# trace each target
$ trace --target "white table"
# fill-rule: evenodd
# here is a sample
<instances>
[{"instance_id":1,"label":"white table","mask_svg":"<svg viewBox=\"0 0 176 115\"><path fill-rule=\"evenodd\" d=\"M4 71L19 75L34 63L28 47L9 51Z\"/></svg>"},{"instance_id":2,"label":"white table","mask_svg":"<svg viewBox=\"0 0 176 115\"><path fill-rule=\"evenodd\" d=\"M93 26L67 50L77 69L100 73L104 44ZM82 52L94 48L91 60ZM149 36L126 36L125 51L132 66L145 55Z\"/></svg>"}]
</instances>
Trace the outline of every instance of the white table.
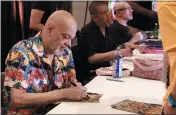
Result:
<instances>
[{"instance_id":1,"label":"white table","mask_svg":"<svg viewBox=\"0 0 176 115\"><path fill-rule=\"evenodd\" d=\"M127 114L128 112L112 109L110 105L116 103L125 99L130 99L143 102L153 103L158 104L162 104L162 98L164 95L166 90L165 89L165 85L163 82L159 81L142 79L134 77L125 77L123 78L124 82L120 82L110 81L106 80L107 76L98 76L91 81L91 82L86 85L86 87L89 93L90 92L100 93L104 95L100 98L100 103L91 103L71 102L64 102L57 106L49 112L47 113L50 114Z\"/></svg>"},{"instance_id":2,"label":"white table","mask_svg":"<svg viewBox=\"0 0 176 115\"><path fill-rule=\"evenodd\" d=\"M128 112L112 109L110 105L114 104L121 101L125 99L129 99L138 101L143 102L158 104L162 104L162 99L165 94L166 88L165 89L165 84L161 81L143 79L135 77L129 76L131 77L125 77L123 78L124 82L120 82L110 81L107 80L108 76L98 76L95 78L89 83L85 86L88 90L88 92L97 93L103 94L103 95L100 99L100 103L91 103L71 102L64 102L60 104L46 114L131 114ZM131 70L132 72L133 68L133 65L132 60L125 60L123 63L123 68L127 68Z\"/></svg>"},{"instance_id":3,"label":"white table","mask_svg":"<svg viewBox=\"0 0 176 115\"><path fill-rule=\"evenodd\" d=\"M163 61L164 57L164 54L141 54L139 50L138 49L134 49L136 50L133 50L133 56L131 57L124 57L125 60L131 60L131 61L136 58L143 59L147 59L154 60Z\"/></svg>"}]
</instances>

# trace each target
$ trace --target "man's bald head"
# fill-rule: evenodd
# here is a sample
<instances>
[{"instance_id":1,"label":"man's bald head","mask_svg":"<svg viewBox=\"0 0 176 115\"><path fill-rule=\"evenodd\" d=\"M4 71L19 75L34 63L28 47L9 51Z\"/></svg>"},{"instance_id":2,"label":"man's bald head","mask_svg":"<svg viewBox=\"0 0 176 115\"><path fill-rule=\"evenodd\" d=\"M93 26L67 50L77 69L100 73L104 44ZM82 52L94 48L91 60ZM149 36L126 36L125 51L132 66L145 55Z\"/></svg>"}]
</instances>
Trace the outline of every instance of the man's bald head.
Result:
<instances>
[{"instance_id":1,"label":"man's bald head","mask_svg":"<svg viewBox=\"0 0 176 115\"><path fill-rule=\"evenodd\" d=\"M129 20L131 20L133 18L132 15L133 10L132 9L130 5L126 2L116 2L116 3L113 8L115 16L117 17L115 18L121 18L128 21Z\"/></svg>"},{"instance_id":2,"label":"man's bald head","mask_svg":"<svg viewBox=\"0 0 176 115\"><path fill-rule=\"evenodd\" d=\"M60 11L55 11L55 12L51 14L46 23L43 30L42 35L43 42L45 43L46 47L49 47L49 49L55 50L60 47L65 48L67 47L65 46L71 46L71 39L73 39L75 37L77 29L77 25L76 21L72 15L68 12L67 11L59 10Z\"/></svg>"},{"instance_id":3,"label":"man's bald head","mask_svg":"<svg viewBox=\"0 0 176 115\"><path fill-rule=\"evenodd\" d=\"M60 24L64 24L71 23L77 25L76 22L76 21L72 15L68 12L63 10L58 10L60 11L55 11L55 12L51 14L46 23L46 24L52 22L53 23Z\"/></svg>"},{"instance_id":4,"label":"man's bald head","mask_svg":"<svg viewBox=\"0 0 176 115\"><path fill-rule=\"evenodd\" d=\"M119 9L123 9L129 7L129 4L126 2L116 2L113 8L114 12L115 11Z\"/></svg>"}]
</instances>

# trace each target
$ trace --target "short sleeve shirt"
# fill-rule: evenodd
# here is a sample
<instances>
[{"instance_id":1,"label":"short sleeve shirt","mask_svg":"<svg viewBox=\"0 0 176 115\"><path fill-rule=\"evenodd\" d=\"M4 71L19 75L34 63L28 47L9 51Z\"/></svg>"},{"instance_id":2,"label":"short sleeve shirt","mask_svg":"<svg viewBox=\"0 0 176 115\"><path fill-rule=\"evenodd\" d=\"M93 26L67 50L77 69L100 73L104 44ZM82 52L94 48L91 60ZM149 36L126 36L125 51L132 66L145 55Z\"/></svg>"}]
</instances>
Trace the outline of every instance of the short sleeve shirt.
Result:
<instances>
[{"instance_id":1,"label":"short sleeve shirt","mask_svg":"<svg viewBox=\"0 0 176 115\"><path fill-rule=\"evenodd\" d=\"M112 45L112 41L109 35L109 32L107 27L105 27L105 37L102 33L100 29L92 19L91 22L90 22L84 27L83 27L81 31L82 31L82 36L79 41L78 44L80 48L82 55L84 55L86 59L87 59L97 53L103 53L111 51L116 48ZM103 62L105 63L95 64L89 64L89 65L92 71L93 70L94 70L100 67L102 67L109 66L109 62Z\"/></svg>"},{"instance_id":2,"label":"short sleeve shirt","mask_svg":"<svg viewBox=\"0 0 176 115\"><path fill-rule=\"evenodd\" d=\"M60 89L63 88L67 88L71 86L71 81L75 81L76 80L76 76L75 72L73 59L71 50L67 48L61 53L56 52L53 59L53 63L54 64L50 65L49 60L46 54L45 53L42 43L42 41L38 35L34 37L26 40L23 40L14 45L13 47L8 54L7 58L6 59L5 80L4 87L4 102L5 108L9 110L7 114L18 113L24 114L28 113L32 114L36 112L32 109L18 109L11 106L10 93L10 88L12 87L24 90L28 93L36 93L47 92L52 90L52 85L56 88ZM53 76L49 76L48 71L49 71L53 72ZM51 78L53 82L52 83L50 79L48 78Z\"/></svg>"},{"instance_id":3,"label":"short sleeve shirt","mask_svg":"<svg viewBox=\"0 0 176 115\"><path fill-rule=\"evenodd\" d=\"M132 36L127 26L125 26L121 25L118 21L114 20L116 21L112 21L114 22L110 25L109 29L109 33L112 39L112 40L116 47L119 47L117 46L122 45L127 42L130 41L131 37L132 39Z\"/></svg>"},{"instance_id":4,"label":"short sleeve shirt","mask_svg":"<svg viewBox=\"0 0 176 115\"><path fill-rule=\"evenodd\" d=\"M158 2L157 6L158 10L158 14L159 20L160 30L162 38L163 47L165 51L168 55L170 64L170 77L169 75L170 84L167 90L166 94L163 99L163 105L167 103L168 97L174 88L174 87L176 84L176 37L175 39L176 33L175 34L176 26L176 2Z\"/></svg>"}]
</instances>

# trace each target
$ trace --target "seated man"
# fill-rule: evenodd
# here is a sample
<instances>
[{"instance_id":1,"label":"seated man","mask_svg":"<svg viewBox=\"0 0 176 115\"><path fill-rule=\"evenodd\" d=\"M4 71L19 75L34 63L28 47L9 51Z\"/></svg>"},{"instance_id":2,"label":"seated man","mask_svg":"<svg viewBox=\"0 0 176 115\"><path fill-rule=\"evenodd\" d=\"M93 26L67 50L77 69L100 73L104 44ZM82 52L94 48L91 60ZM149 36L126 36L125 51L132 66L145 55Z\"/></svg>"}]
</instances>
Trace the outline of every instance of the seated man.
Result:
<instances>
[{"instance_id":1,"label":"seated man","mask_svg":"<svg viewBox=\"0 0 176 115\"><path fill-rule=\"evenodd\" d=\"M86 97L87 93L86 94L86 89L81 84L77 82L75 74L74 65L71 50L66 46L70 46L71 41L75 36L77 29L77 25L75 20L69 12L63 11L55 11L48 19L43 29L44 30L32 38L25 40L23 40L14 45L10 51L6 59L6 64L4 90L4 104L8 114L44 114L43 111L47 110L48 105L63 99L70 99L79 100Z\"/></svg>"},{"instance_id":2,"label":"seated man","mask_svg":"<svg viewBox=\"0 0 176 115\"><path fill-rule=\"evenodd\" d=\"M125 44L125 46L131 49L138 48L140 48L140 46L133 44L136 42L140 42L138 41L142 40L142 34L138 33L133 36L132 35L129 30L128 27L127 22L133 18L132 14L133 10L132 9L127 2L117 2L114 6L115 21L114 19L113 24L110 25L109 30L110 35L114 44L117 46Z\"/></svg>"},{"instance_id":3,"label":"seated man","mask_svg":"<svg viewBox=\"0 0 176 115\"><path fill-rule=\"evenodd\" d=\"M131 50L127 49L122 49L119 51L114 49L116 49L115 45L114 47L111 40L109 37L108 29L106 25L107 25L110 23L109 12L107 4L104 2L96 2L94 1L90 4L89 9L91 16L91 20L86 26L82 28L82 36L79 41L78 44L82 54L84 58L86 58L88 62L88 64L90 71L95 70L98 68L103 67L110 66L110 64L109 62L114 59L118 56L120 55L125 56L131 56Z\"/></svg>"}]
</instances>

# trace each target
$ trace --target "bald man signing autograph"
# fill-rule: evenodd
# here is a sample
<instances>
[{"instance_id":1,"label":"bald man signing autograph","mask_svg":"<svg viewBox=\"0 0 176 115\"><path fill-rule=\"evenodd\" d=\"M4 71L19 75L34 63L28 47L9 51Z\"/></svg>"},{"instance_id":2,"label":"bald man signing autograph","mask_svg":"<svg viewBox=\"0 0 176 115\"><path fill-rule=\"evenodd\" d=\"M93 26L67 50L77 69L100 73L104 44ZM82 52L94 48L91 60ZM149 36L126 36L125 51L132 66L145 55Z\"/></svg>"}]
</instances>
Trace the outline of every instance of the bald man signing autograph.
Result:
<instances>
[{"instance_id":1,"label":"bald man signing autograph","mask_svg":"<svg viewBox=\"0 0 176 115\"><path fill-rule=\"evenodd\" d=\"M48 19L44 27L44 29L35 36L29 39L23 40L14 45L11 50L10 50L6 59L5 79L4 86L4 108L7 112L7 114L36 114L41 112L45 110L47 105L59 101L63 99L68 99L79 100L87 96L87 89L77 82L74 67L73 59L72 54L68 46L71 46L71 41L75 36L77 29L77 24L75 20L70 13L61 10L53 13ZM71 85L74 83L76 86Z\"/></svg>"}]
</instances>

